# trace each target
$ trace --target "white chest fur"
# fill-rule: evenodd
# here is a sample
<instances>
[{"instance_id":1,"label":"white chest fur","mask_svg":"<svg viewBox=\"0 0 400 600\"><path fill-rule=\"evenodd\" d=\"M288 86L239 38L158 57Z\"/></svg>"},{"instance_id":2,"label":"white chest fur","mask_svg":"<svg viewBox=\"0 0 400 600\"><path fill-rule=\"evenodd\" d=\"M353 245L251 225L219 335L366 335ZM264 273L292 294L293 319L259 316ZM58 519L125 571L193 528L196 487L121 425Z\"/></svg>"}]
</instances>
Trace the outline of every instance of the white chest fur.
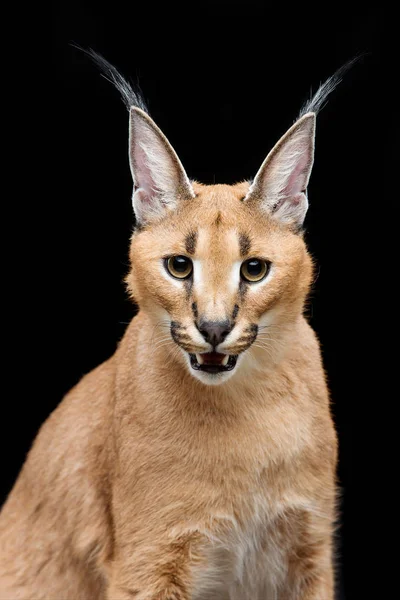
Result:
<instances>
[{"instance_id":1,"label":"white chest fur","mask_svg":"<svg viewBox=\"0 0 400 600\"><path fill-rule=\"evenodd\" d=\"M279 532L276 526L277 520L268 517L269 507L265 497L252 498L253 509L252 516L245 526L239 524L234 517L221 515L217 516L217 520L225 519L224 535L219 536L208 532L208 543L206 549L207 560L206 564L196 570L193 600L277 600L279 589L287 571L287 551L281 542Z\"/></svg>"}]
</instances>

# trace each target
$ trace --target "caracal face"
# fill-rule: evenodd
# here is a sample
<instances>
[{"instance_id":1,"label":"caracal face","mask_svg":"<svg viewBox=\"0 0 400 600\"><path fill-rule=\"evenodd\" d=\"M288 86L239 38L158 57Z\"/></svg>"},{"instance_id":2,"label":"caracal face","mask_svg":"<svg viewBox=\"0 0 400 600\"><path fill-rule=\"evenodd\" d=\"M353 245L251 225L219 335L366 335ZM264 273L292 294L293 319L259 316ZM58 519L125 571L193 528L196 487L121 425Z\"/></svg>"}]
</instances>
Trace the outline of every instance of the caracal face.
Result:
<instances>
[{"instance_id":1,"label":"caracal face","mask_svg":"<svg viewBox=\"0 0 400 600\"><path fill-rule=\"evenodd\" d=\"M269 340L273 339L275 328L287 323L299 313L299 306L304 300L311 276L311 262L301 235L294 233L290 227L281 224L244 200L249 190L249 183L244 183L233 186L224 185L208 186L193 184L195 196L179 206L179 210L171 211L158 222L137 232L133 237L131 253L132 271L129 281L134 296L142 308L152 316L155 328L154 343L156 348L163 344L166 351L171 352L171 345L180 349L173 355L191 375L206 384L221 384L241 371L246 355L255 359L257 349L268 352Z\"/></svg>"}]
</instances>

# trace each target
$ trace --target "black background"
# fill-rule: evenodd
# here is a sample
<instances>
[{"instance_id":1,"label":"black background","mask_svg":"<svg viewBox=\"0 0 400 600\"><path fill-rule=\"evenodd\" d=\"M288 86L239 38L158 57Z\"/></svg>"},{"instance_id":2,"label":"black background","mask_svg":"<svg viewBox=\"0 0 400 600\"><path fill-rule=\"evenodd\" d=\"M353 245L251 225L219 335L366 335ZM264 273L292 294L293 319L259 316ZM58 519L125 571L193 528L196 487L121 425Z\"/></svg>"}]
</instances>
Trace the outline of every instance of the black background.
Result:
<instances>
[{"instance_id":1,"label":"black background","mask_svg":"<svg viewBox=\"0 0 400 600\"><path fill-rule=\"evenodd\" d=\"M355 55L365 53L330 98L317 120L316 159L309 189L310 208L306 221L308 246L317 263L317 275L310 301L310 319L320 338L333 401L333 410L340 441L339 478L342 492L338 563L346 598L383 597L387 576L374 593L371 572L367 576L370 595L360 592L360 580L368 569L366 562L358 571L356 565L364 551L376 566L385 546L371 539L389 526L376 502L383 497L387 512L395 500L392 485L383 473L391 454L385 447L395 394L390 373L390 357L382 331L390 337L394 322L389 318L393 296L395 221L391 205L396 191L382 191L392 172L385 166L394 124L392 109L398 96L383 75L384 11L377 6L320 4L296 6L251 0L243 2L195 2L184 5L144 3L108 4L71 1L53 5L51 65L49 71L52 99L44 102L46 114L40 125L51 141L39 155L31 146L30 161L40 164L41 182L34 191L42 214L34 220L34 239L41 258L33 264L25 248L24 278L30 281L29 293L23 292L25 303L23 323L14 323L20 369L14 381L14 393L7 403L7 448L2 477L2 499L8 493L39 427L72 385L112 353L134 311L127 299L122 281L127 269L128 240L132 229L131 184L127 154L128 114L114 88L102 78L90 60L70 43L94 48L135 81L139 81L152 116L178 152L189 176L205 183L232 183L253 176L273 144L291 125L312 90Z\"/></svg>"}]
</instances>

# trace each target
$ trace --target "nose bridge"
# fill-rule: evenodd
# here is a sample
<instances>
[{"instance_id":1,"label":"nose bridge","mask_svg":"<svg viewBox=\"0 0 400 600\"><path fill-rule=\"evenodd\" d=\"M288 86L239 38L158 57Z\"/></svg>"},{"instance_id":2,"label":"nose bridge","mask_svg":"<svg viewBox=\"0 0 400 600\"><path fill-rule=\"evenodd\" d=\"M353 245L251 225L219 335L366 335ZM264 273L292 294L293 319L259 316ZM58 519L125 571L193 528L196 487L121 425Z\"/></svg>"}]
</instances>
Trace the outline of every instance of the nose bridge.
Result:
<instances>
[{"instance_id":1,"label":"nose bridge","mask_svg":"<svg viewBox=\"0 0 400 600\"><path fill-rule=\"evenodd\" d=\"M228 318L231 301L229 287L226 281L226 275L223 273L220 264L219 268L211 268L205 278L205 284L198 296L198 312L199 316L203 321L218 322L225 322Z\"/></svg>"},{"instance_id":2,"label":"nose bridge","mask_svg":"<svg viewBox=\"0 0 400 600\"><path fill-rule=\"evenodd\" d=\"M223 322L230 321L234 301L237 291L232 285L232 259L234 260L232 244L232 232L224 231L219 226L212 231L208 230L202 237L201 257L198 271L199 275L196 283L196 271L195 275L195 292L198 318L198 322Z\"/></svg>"}]
</instances>

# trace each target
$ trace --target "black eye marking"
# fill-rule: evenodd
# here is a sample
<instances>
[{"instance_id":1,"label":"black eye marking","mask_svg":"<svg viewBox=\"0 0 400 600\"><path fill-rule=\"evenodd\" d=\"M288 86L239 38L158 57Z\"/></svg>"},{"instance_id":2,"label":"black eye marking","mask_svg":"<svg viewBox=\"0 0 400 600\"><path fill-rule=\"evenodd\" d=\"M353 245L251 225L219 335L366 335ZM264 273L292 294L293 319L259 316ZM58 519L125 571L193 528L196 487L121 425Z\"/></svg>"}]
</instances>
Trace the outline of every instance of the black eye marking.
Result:
<instances>
[{"instance_id":1,"label":"black eye marking","mask_svg":"<svg viewBox=\"0 0 400 600\"><path fill-rule=\"evenodd\" d=\"M243 300L248 290L248 284L242 279L241 278L239 285L239 296L241 300Z\"/></svg>"},{"instance_id":2,"label":"black eye marking","mask_svg":"<svg viewBox=\"0 0 400 600\"><path fill-rule=\"evenodd\" d=\"M193 284L193 278L191 277L183 281L186 292L186 296L187 300L189 300L191 296Z\"/></svg>"},{"instance_id":3,"label":"black eye marking","mask_svg":"<svg viewBox=\"0 0 400 600\"><path fill-rule=\"evenodd\" d=\"M188 254L192 254L192 256L195 252L197 241L197 232L193 231L190 231L186 237L185 240L185 248Z\"/></svg>"},{"instance_id":4,"label":"black eye marking","mask_svg":"<svg viewBox=\"0 0 400 600\"><path fill-rule=\"evenodd\" d=\"M251 246L251 242L249 237L245 234L241 233L239 236L239 244L240 252L241 256L244 256L249 253Z\"/></svg>"},{"instance_id":5,"label":"black eye marking","mask_svg":"<svg viewBox=\"0 0 400 600\"><path fill-rule=\"evenodd\" d=\"M232 314L232 318L233 320L236 319L237 315L239 311L239 305L237 304L235 304L234 307Z\"/></svg>"},{"instance_id":6,"label":"black eye marking","mask_svg":"<svg viewBox=\"0 0 400 600\"><path fill-rule=\"evenodd\" d=\"M194 302L192 304L192 311L195 319L197 319L198 315L198 311L197 304L198 303Z\"/></svg>"}]
</instances>

